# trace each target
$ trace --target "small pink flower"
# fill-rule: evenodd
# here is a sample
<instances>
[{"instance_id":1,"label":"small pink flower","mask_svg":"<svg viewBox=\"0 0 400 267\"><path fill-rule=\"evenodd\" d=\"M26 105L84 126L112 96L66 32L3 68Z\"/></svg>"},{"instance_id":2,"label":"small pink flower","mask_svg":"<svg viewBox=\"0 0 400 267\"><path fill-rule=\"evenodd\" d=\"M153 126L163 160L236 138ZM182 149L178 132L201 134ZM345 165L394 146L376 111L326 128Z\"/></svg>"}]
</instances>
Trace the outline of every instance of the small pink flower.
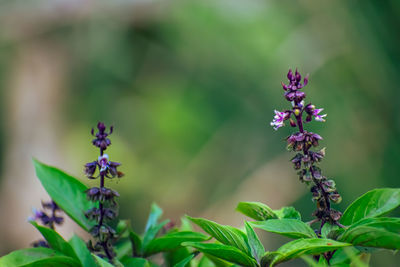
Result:
<instances>
[{"instance_id":1,"label":"small pink flower","mask_svg":"<svg viewBox=\"0 0 400 267\"><path fill-rule=\"evenodd\" d=\"M327 115L328 114L319 115L319 113L324 109L322 108L318 109L314 109L312 112L312 116L313 115L316 121L325 122L325 119L324 119Z\"/></svg>"},{"instance_id":2,"label":"small pink flower","mask_svg":"<svg viewBox=\"0 0 400 267\"><path fill-rule=\"evenodd\" d=\"M287 112L282 112L275 110L275 115L272 122L269 124L276 130L277 130L281 127L284 126L284 120L288 119L288 117L289 117Z\"/></svg>"}]
</instances>

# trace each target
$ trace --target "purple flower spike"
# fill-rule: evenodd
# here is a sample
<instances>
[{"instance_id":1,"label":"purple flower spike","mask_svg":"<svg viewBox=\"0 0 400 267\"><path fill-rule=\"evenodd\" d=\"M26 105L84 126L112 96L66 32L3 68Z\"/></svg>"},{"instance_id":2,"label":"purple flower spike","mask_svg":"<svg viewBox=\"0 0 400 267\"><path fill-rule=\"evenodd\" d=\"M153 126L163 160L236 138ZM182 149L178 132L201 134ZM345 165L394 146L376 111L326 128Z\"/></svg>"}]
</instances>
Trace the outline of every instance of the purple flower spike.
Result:
<instances>
[{"instance_id":1,"label":"purple flower spike","mask_svg":"<svg viewBox=\"0 0 400 267\"><path fill-rule=\"evenodd\" d=\"M339 225L339 221L342 213L331 208L331 202L336 203L340 203L341 197L336 190L336 186L333 180L328 180L322 173L321 169L316 166L325 156L325 150L313 151L314 148L319 146L319 142L323 138L315 133L307 131L304 127L305 122L311 122L313 118L317 121L325 122L326 114L321 114L323 108L316 109L312 103L305 104L304 100L306 96L302 89L307 85L309 80L308 75L305 76L302 83L302 77L296 68L295 73L290 69L287 75L289 81L288 84L282 84L285 99L291 103L291 109L283 112L275 110L275 115L271 124L276 130L283 126L285 120L289 119L291 127L298 127L298 131L290 135L286 138L287 142L287 148L298 153L291 160L294 167L298 172L300 180L308 184L312 183L311 192L314 200L317 204L317 210L312 214L321 222L320 228L316 233L320 237L322 227L327 221L333 225Z\"/></svg>"}]
</instances>

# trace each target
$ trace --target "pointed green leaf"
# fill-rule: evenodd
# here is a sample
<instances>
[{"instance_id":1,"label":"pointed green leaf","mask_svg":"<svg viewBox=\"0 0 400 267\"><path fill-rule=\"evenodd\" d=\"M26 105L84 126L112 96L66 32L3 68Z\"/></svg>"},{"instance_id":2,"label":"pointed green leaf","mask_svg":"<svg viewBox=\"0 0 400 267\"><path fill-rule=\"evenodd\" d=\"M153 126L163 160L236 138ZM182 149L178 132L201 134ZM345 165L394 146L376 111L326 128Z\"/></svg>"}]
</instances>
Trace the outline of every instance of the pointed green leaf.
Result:
<instances>
[{"instance_id":1,"label":"pointed green leaf","mask_svg":"<svg viewBox=\"0 0 400 267\"><path fill-rule=\"evenodd\" d=\"M192 254L191 250L190 252L188 248L188 247L181 246L176 249L171 251L169 251L162 253L164 260L164 265L169 266L173 266L178 263Z\"/></svg>"},{"instance_id":2,"label":"pointed green leaf","mask_svg":"<svg viewBox=\"0 0 400 267\"><path fill-rule=\"evenodd\" d=\"M277 216L280 219L294 219L301 220L301 214L293 207L284 207L278 210L273 210L273 211Z\"/></svg>"},{"instance_id":3,"label":"pointed green leaf","mask_svg":"<svg viewBox=\"0 0 400 267\"><path fill-rule=\"evenodd\" d=\"M93 207L94 204L86 199L86 195L85 191L89 188L75 178L56 168L44 164L36 160L33 160L37 176L45 189L50 196L65 213L85 230L88 231L95 225L95 222L88 220L83 213Z\"/></svg>"},{"instance_id":4,"label":"pointed green leaf","mask_svg":"<svg viewBox=\"0 0 400 267\"><path fill-rule=\"evenodd\" d=\"M318 262L316 262L314 258L308 255L304 255L300 257L311 267L326 267L329 265L326 263L326 259L324 257L320 257ZM336 267L338 267L337 265ZM345 267L344 265L343 267Z\"/></svg>"},{"instance_id":5,"label":"pointed green leaf","mask_svg":"<svg viewBox=\"0 0 400 267\"><path fill-rule=\"evenodd\" d=\"M327 223L324 224L321 230L321 236L325 238L326 238L337 239L333 237L337 236L336 235L335 231L336 233L338 230L340 231L338 226L337 225L333 225L327 222Z\"/></svg>"},{"instance_id":6,"label":"pointed green leaf","mask_svg":"<svg viewBox=\"0 0 400 267\"><path fill-rule=\"evenodd\" d=\"M384 188L382 189L375 189L368 192L363 195L354 201L345 211L341 219L341 223L345 225L350 225L365 218L382 216L394 209L400 205L400 188Z\"/></svg>"},{"instance_id":7,"label":"pointed green leaf","mask_svg":"<svg viewBox=\"0 0 400 267\"><path fill-rule=\"evenodd\" d=\"M252 255L256 260L258 262L260 262L262 257L265 252L265 250L257 235L256 234L253 229L248 222L245 222L245 226L247 235L249 242L250 247Z\"/></svg>"},{"instance_id":8,"label":"pointed green leaf","mask_svg":"<svg viewBox=\"0 0 400 267\"><path fill-rule=\"evenodd\" d=\"M161 208L155 203L153 203L151 207L151 211L150 212L149 217L146 224L145 231L146 232L152 227L158 224L158 221L162 215L163 212Z\"/></svg>"},{"instance_id":9,"label":"pointed green leaf","mask_svg":"<svg viewBox=\"0 0 400 267\"><path fill-rule=\"evenodd\" d=\"M247 255L235 247L221 244L207 243L186 242L181 245L192 247L206 254L208 254L227 261L229 262L238 264L242 266L257 267L257 262L253 258Z\"/></svg>"},{"instance_id":10,"label":"pointed green leaf","mask_svg":"<svg viewBox=\"0 0 400 267\"><path fill-rule=\"evenodd\" d=\"M164 251L168 251L173 250L179 247L182 242L198 242L205 241L209 239L209 237L203 234L189 231L184 231L182 232L177 232L169 233L161 237L152 240L146 247L144 253L146 257L150 255L158 253Z\"/></svg>"},{"instance_id":11,"label":"pointed green leaf","mask_svg":"<svg viewBox=\"0 0 400 267\"><path fill-rule=\"evenodd\" d=\"M188 266L188 265L192 259L193 259L195 255L193 254L189 255L189 256L185 258L181 261L174 265L174 267L184 267Z\"/></svg>"},{"instance_id":12,"label":"pointed green leaf","mask_svg":"<svg viewBox=\"0 0 400 267\"><path fill-rule=\"evenodd\" d=\"M151 265L148 260L147 260L143 258L134 258L126 256L121 259L121 263L126 267L151 267Z\"/></svg>"},{"instance_id":13,"label":"pointed green leaf","mask_svg":"<svg viewBox=\"0 0 400 267\"><path fill-rule=\"evenodd\" d=\"M99 267L114 267L114 265L113 265L104 259L101 258L94 254L91 255L93 255L95 260Z\"/></svg>"},{"instance_id":14,"label":"pointed green leaf","mask_svg":"<svg viewBox=\"0 0 400 267\"><path fill-rule=\"evenodd\" d=\"M142 245L142 252L144 252L145 251L147 246L156 236L163 226L167 224L169 221L170 220L166 220L156 225L152 225L145 234L143 238Z\"/></svg>"},{"instance_id":15,"label":"pointed green leaf","mask_svg":"<svg viewBox=\"0 0 400 267\"><path fill-rule=\"evenodd\" d=\"M271 219L266 221L260 221L250 222L251 225L266 231L283 235L292 238L312 238L317 237L315 233L311 227L305 223L296 219Z\"/></svg>"},{"instance_id":16,"label":"pointed green leaf","mask_svg":"<svg viewBox=\"0 0 400 267\"><path fill-rule=\"evenodd\" d=\"M336 251L333 255L329 263L333 266L354 266L350 264L352 263L354 258L359 258L361 254L361 253L357 248L353 247L345 247L347 248L343 248L336 250Z\"/></svg>"},{"instance_id":17,"label":"pointed green leaf","mask_svg":"<svg viewBox=\"0 0 400 267\"><path fill-rule=\"evenodd\" d=\"M181 220L181 227L178 229L181 231L193 231L193 227L190 220L186 217L182 217Z\"/></svg>"},{"instance_id":18,"label":"pointed green leaf","mask_svg":"<svg viewBox=\"0 0 400 267\"><path fill-rule=\"evenodd\" d=\"M262 260L262 266L269 266L271 267L283 262L306 255L315 255L334 250L340 248L344 247L351 246L351 244L335 241L330 239L310 238L304 239L299 239L289 242L282 246L275 252L267 252L264 256Z\"/></svg>"},{"instance_id":19,"label":"pointed green leaf","mask_svg":"<svg viewBox=\"0 0 400 267\"><path fill-rule=\"evenodd\" d=\"M209 258L209 257L204 254L203 254L199 262L198 263L197 267L217 267L217 265L210 259ZM219 265L218 267L220 267ZM224 265L223 267L225 267Z\"/></svg>"},{"instance_id":20,"label":"pointed green leaf","mask_svg":"<svg viewBox=\"0 0 400 267\"><path fill-rule=\"evenodd\" d=\"M137 234L133 231L129 231L129 238L131 242L133 253L134 256L139 256L142 250L142 241L139 235Z\"/></svg>"},{"instance_id":21,"label":"pointed green leaf","mask_svg":"<svg viewBox=\"0 0 400 267\"><path fill-rule=\"evenodd\" d=\"M400 249L400 218L384 218L369 218L359 221L348 228L339 238L340 241L351 243L356 246L374 247L378 248L395 249L395 250Z\"/></svg>"},{"instance_id":22,"label":"pointed green leaf","mask_svg":"<svg viewBox=\"0 0 400 267\"><path fill-rule=\"evenodd\" d=\"M274 210L262 203L258 202L240 202L237 207L236 210L249 217L257 221L263 221L271 219L296 219L301 220L301 216L299 212L293 207L284 207L278 210Z\"/></svg>"},{"instance_id":23,"label":"pointed green leaf","mask_svg":"<svg viewBox=\"0 0 400 267\"><path fill-rule=\"evenodd\" d=\"M35 267L46 267L54 266L67 267L71 267L82 266L75 259L66 256L60 252L47 248L29 248L27 249L17 250L10 253L0 258L0 266L9 267L20 267L24 266Z\"/></svg>"},{"instance_id":24,"label":"pointed green leaf","mask_svg":"<svg viewBox=\"0 0 400 267\"><path fill-rule=\"evenodd\" d=\"M131 239L125 238L121 239L120 239L115 243L113 244L117 259L120 259L126 255L132 255L132 244L130 240Z\"/></svg>"},{"instance_id":25,"label":"pointed green leaf","mask_svg":"<svg viewBox=\"0 0 400 267\"><path fill-rule=\"evenodd\" d=\"M91 254L84 241L76 235L75 235L70 239L69 243L72 247L80 261L83 267L97 267L96 263Z\"/></svg>"},{"instance_id":26,"label":"pointed green leaf","mask_svg":"<svg viewBox=\"0 0 400 267\"><path fill-rule=\"evenodd\" d=\"M36 222L32 221L30 223L39 231L48 243L51 248L57 251L61 252L65 255L75 259L80 260L79 259L75 252L69 243L62 238L58 233L53 230L49 228L38 225Z\"/></svg>"},{"instance_id":27,"label":"pointed green leaf","mask_svg":"<svg viewBox=\"0 0 400 267\"><path fill-rule=\"evenodd\" d=\"M270 219L277 219L278 217L272 209L266 205L262 203L258 202L240 202L237 207L236 210L249 217L255 220L260 221L264 221Z\"/></svg>"},{"instance_id":28,"label":"pointed green leaf","mask_svg":"<svg viewBox=\"0 0 400 267\"><path fill-rule=\"evenodd\" d=\"M212 221L200 218L194 218L187 216L191 221L199 226L206 232L223 244L228 245L235 247L249 255L251 255L250 248L248 244L248 240L246 234L239 230L233 227L219 224Z\"/></svg>"}]
</instances>

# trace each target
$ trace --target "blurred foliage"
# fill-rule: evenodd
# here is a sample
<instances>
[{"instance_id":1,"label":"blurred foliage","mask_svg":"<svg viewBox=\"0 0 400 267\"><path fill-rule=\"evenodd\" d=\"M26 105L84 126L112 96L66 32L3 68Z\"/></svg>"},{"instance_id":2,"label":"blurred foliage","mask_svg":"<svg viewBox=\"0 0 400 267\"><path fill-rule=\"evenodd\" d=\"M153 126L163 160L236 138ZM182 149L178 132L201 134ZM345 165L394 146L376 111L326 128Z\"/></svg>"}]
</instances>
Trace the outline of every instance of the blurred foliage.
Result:
<instances>
[{"instance_id":1,"label":"blurred foliage","mask_svg":"<svg viewBox=\"0 0 400 267\"><path fill-rule=\"evenodd\" d=\"M7 28L11 23L2 23L0 38L0 87L5 91L8 70L16 52L29 42L56 43L67 56L66 91L59 120L63 122L65 135L61 142L67 156L76 169L76 173L81 173L80 166L95 155L89 144L89 128L99 120L114 124L116 131L112 139L113 145L109 152L111 158L122 162L127 178L116 186L121 192L121 216L134 218L138 230L143 226L149 204L155 199L169 214L198 213L217 201L235 193L241 185L255 170L280 155L290 158L291 154L284 152L285 143L281 140L292 131L288 128L275 132L269 125L274 109L284 109L281 85L288 68L298 68L302 74L310 73L310 83L305 89L308 99L328 113L326 124L312 123L306 127L324 136L322 145L327 147L327 158L321 165L325 173L335 178L345 206L364 192L375 187L400 187L397 170L400 163L400 117L398 92L400 88L395 79L400 70L400 3L394 0L381 2L371 0L357 1L244 1L220 0L216 1L118 1L114 4L107 3L79 16L72 16L80 10L78 1L59 1L61 9L46 7L47 0L24 6L19 2L1 1L0 21L7 22L18 20L21 25L38 22L23 32L24 27ZM310 195L306 194L294 204L304 214L311 213ZM49 16L48 21L39 18L47 11L68 15ZM7 136L7 130L2 122L0 134ZM293 184L298 182L293 170ZM1 121L8 120L2 111Z\"/></svg>"}]
</instances>

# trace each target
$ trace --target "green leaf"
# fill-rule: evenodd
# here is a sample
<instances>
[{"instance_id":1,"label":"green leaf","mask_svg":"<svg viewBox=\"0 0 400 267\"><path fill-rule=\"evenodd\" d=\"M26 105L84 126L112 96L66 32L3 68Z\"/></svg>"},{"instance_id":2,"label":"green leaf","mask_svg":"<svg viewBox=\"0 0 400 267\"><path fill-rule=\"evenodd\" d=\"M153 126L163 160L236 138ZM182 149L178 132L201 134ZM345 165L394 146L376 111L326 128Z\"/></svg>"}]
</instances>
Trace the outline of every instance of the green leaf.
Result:
<instances>
[{"instance_id":1,"label":"green leaf","mask_svg":"<svg viewBox=\"0 0 400 267\"><path fill-rule=\"evenodd\" d=\"M200 260L197 265L197 267L216 267L216 264L210 259L209 258L209 257L204 254L203 254ZM225 267L224 265L223 267Z\"/></svg>"},{"instance_id":2,"label":"green leaf","mask_svg":"<svg viewBox=\"0 0 400 267\"><path fill-rule=\"evenodd\" d=\"M190 221L187 217L182 217L181 220L181 227L178 229L181 231L193 231L193 227Z\"/></svg>"},{"instance_id":3,"label":"green leaf","mask_svg":"<svg viewBox=\"0 0 400 267\"><path fill-rule=\"evenodd\" d=\"M186 247L181 246L174 250L165 252L162 254L164 259L164 265L167 266L173 266L178 263L192 254L192 252Z\"/></svg>"},{"instance_id":4,"label":"green leaf","mask_svg":"<svg viewBox=\"0 0 400 267\"><path fill-rule=\"evenodd\" d=\"M49 228L38 225L36 222L32 221L30 223L39 231L46 240L51 248L58 251L63 253L65 255L76 259L79 260L79 259L74 250L69 243L62 238L58 233L53 230Z\"/></svg>"},{"instance_id":5,"label":"green leaf","mask_svg":"<svg viewBox=\"0 0 400 267\"><path fill-rule=\"evenodd\" d=\"M151 240L144 250L144 254L146 257L153 254L164 251L170 251L180 247L182 242L198 242L205 241L209 239L209 237L203 234L189 231L182 232L177 232L169 233L161 237Z\"/></svg>"},{"instance_id":6,"label":"green leaf","mask_svg":"<svg viewBox=\"0 0 400 267\"><path fill-rule=\"evenodd\" d=\"M129 238L131 242L133 252L133 256L140 256L140 255L142 248L142 241L139 235L137 234L133 231L129 231Z\"/></svg>"},{"instance_id":7,"label":"green leaf","mask_svg":"<svg viewBox=\"0 0 400 267\"><path fill-rule=\"evenodd\" d=\"M266 205L262 203L258 202L239 202L238 206L237 206L236 210L249 217L255 220L260 221L264 221L270 219L277 219L278 217L272 209Z\"/></svg>"},{"instance_id":8,"label":"green leaf","mask_svg":"<svg viewBox=\"0 0 400 267\"><path fill-rule=\"evenodd\" d=\"M112 264L105 260L101 258L96 255L92 254L93 255L95 260L99 267L115 267Z\"/></svg>"},{"instance_id":9,"label":"green leaf","mask_svg":"<svg viewBox=\"0 0 400 267\"><path fill-rule=\"evenodd\" d=\"M83 267L97 267L96 263L87 247L85 242L80 238L76 235L75 235L70 239L69 243L72 247L80 261L81 262Z\"/></svg>"},{"instance_id":10,"label":"green leaf","mask_svg":"<svg viewBox=\"0 0 400 267\"><path fill-rule=\"evenodd\" d=\"M262 266L269 266L271 267L283 262L306 255L315 255L334 250L340 248L344 247L351 246L351 244L335 241L330 239L308 238L306 239L299 239L289 242L282 246L275 252L267 252L264 256L262 260Z\"/></svg>"},{"instance_id":11,"label":"green leaf","mask_svg":"<svg viewBox=\"0 0 400 267\"><path fill-rule=\"evenodd\" d=\"M126 255L132 255L132 244L130 240L131 239L125 238L119 240L113 245L116 253L116 258L119 259L120 259Z\"/></svg>"},{"instance_id":12,"label":"green leaf","mask_svg":"<svg viewBox=\"0 0 400 267\"><path fill-rule=\"evenodd\" d=\"M333 266L352 266L351 263L352 263L354 258L359 257L361 253L359 250L354 247L346 247L336 250L336 252L335 252L330 260L330 264Z\"/></svg>"},{"instance_id":13,"label":"green leaf","mask_svg":"<svg viewBox=\"0 0 400 267\"><path fill-rule=\"evenodd\" d=\"M145 251L147 246L156 236L163 226L167 224L169 221L170 220L166 220L156 225L152 225L145 234L143 238L142 245L142 252L144 252Z\"/></svg>"},{"instance_id":14,"label":"green leaf","mask_svg":"<svg viewBox=\"0 0 400 267\"><path fill-rule=\"evenodd\" d=\"M193 254L189 255L189 256L185 258L181 261L174 265L174 267L183 267L187 266L194 257L196 255Z\"/></svg>"},{"instance_id":15,"label":"green leaf","mask_svg":"<svg viewBox=\"0 0 400 267\"><path fill-rule=\"evenodd\" d=\"M72 258L66 256L60 252L47 248L30 248L14 251L0 258L0 266L9 267L18 267L22 266L37 267L50 267L54 266L67 267L73 267L80 266L79 262Z\"/></svg>"},{"instance_id":16,"label":"green leaf","mask_svg":"<svg viewBox=\"0 0 400 267\"><path fill-rule=\"evenodd\" d=\"M301 214L293 207L284 207L279 210L274 210L274 212L280 220L281 219L294 219L301 220Z\"/></svg>"},{"instance_id":17,"label":"green leaf","mask_svg":"<svg viewBox=\"0 0 400 267\"><path fill-rule=\"evenodd\" d=\"M150 212L149 217L146 224L145 231L146 232L152 227L158 224L158 221L162 215L163 212L161 208L155 203L153 203L151 207L151 211Z\"/></svg>"},{"instance_id":18,"label":"green leaf","mask_svg":"<svg viewBox=\"0 0 400 267\"><path fill-rule=\"evenodd\" d=\"M85 217L84 212L95 206L93 203L86 200L86 195L85 191L89 188L75 178L56 168L44 164L36 160L33 160L37 176L45 189L50 196L65 213L85 230L88 231L95 225L95 222L89 220Z\"/></svg>"},{"instance_id":19,"label":"green leaf","mask_svg":"<svg viewBox=\"0 0 400 267\"><path fill-rule=\"evenodd\" d=\"M335 239L337 238L332 238L336 236L335 232L339 230L339 227L337 225L333 225L327 222L327 223L324 224L321 230L321 235L322 237L327 238Z\"/></svg>"},{"instance_id":20,"label":"green leaf","mask_svg":"<svg viewBox=\"0 0 400 267\"><path fill-rule=\"evenodd\" d=\"M280 234L292 238L312 238L317 237L315 233L311 227L305 223L296 219L271 219L266 221L262 221L250 222L250 224L265 231Z\"/></svg>"},{"instance_id":21,"label":"green leaf","mask_svg":"<svg viewBox=\"0 0 400 267\"><path fill-rule=\"evenodd\" d=\"M258 202L240 202L237 207L236 210L249 217L257 221L265 221L271 219L296 219L301 220L301 216L299 212L295 208L291 207L284 207L278 210L274 210L262 203Z\"/></svg>"},{"instance_id":22,"label":"green leaf","mask_svg":"<svg viewBox=\"0 0 400 267\"><path fill-rule=\"evenodd\" d=\"M249 255L251 255L250 248L248 244L248 240L246 234L239 230L233 227L219 224L212 221L201 218L194 218L187 216L191 221L199 226L206 232L223 244L228 245L235 247Z\"/></svg>"},{"instance_id":23,"label":"green leaf","mask_svg":"<svg viewBox=\"0 0 400 267\"><path fill-rule=\"evenodd\" d=\"M388 188L382 189L375 189L368 192L363 195L354 201L345 211L341 219L341 223L345 225L350 225L364 218L376 217L384 215L394 209L400 205L400 189Z\"/></svg>"},{"instance_id":24,"label":"green leaf","mask_svg":"<svg viewBox=\"0 0 400 267\"><path fill-rule=\"evenodd\" d=\"M314 267L325 267L329 265L325 263L327 262L326 261L324 257L320 257L319 261L317 262L316 263L315 259L310 256L306 255L302 255L304 256L301 256L301 260L302 258L309 266Z\"/></svg>"},{"instance_id":25,"label":"green leaf","mask_svg":"<svg viewBox=\"0 0 400 267\"><path fill-rule=\"evenodd\" d=\"M143 258L134 258L126 256L121 259L121 263L126 267L151 267L151 265L148 260L147 260Z\"/></svg>"},{"instance_id":26,"label":"green leaf","mask_svg":"<svg viewBox=\"0 0 400 267\"><path fill-rule=\"evenodd\" d=\"M125 238L129 237L129 230L131 229L130 222L129 220L119 220L115 228L116 232L118 236L118 238Z\"/></svg>"},{"instance_id":27,"label":"green leaf","mask_svg":"<svg viewBox=\"0 0 400 267\"><path fill-rule=\"evenodd\" d=\"M224 245L223 244L205 243L186 242L181 245L192 247L206 254L208 254L227 261L238 264L242 266L256 267L257 263L254 259L238 249L236 247Z\"/></svg>"},{"instance_id":28,"label":"green leaf","mask_svg":"<svg viewBox=\"0 0 400 267\"><path fill-rule=\"evenodd\" d=\"M251 251L252 256L256 259L257 262L260 262L262 257L265 252L265 250L257 235L256 234L253 229L248 222L245 222L245 226L248 239L249 240L249 244Z\"/></svg>"},{"instance_id":29,"label":"green leaf","mask_svg":"<svg viewBox=\"0 0 400 267\"><path fill-rule=\"evenodd\" d=\"M356 246L374 247L378 248L395 249L400 249L400 218L384 218L369 218L359 221L348 228L343 234L339 236L339 240L346 242L351 243Z\"/></svg>"}]
</instances>

